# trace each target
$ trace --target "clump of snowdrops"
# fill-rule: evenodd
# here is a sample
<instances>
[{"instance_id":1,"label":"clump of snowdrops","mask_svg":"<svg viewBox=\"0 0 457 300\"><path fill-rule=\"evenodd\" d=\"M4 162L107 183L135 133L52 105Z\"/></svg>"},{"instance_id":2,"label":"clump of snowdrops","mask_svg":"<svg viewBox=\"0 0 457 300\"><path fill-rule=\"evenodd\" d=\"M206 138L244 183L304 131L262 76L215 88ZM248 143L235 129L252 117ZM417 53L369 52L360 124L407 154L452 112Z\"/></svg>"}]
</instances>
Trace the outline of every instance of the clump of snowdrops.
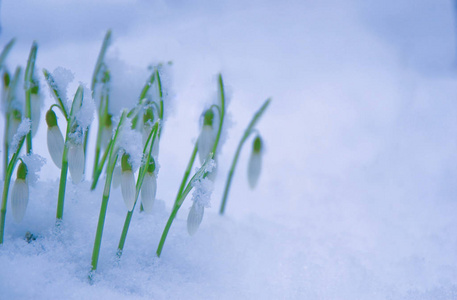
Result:
<instances>
[{"instance_id":1,"label":"clump of snowdrops","mask_svg":"<svg viewBox=\"0 0 457 300\"><path fill-rule=\"evenodd\" d=\"M157 182L159 167L159 146L164 124L164 114L168 106L167 87L162 84L163 70L166 64L159 64L149 68L149 75L139 95L131 95L131 101L135 101L134 108L115 111L112 75L113 70L105 55L111 43L111 31L107 31L94 70L89 89L80 83L71 101L67 95L67 87L74 77L70 71L60 67L51 72L42 70L45 81L55 101L46 111L44 120L47 126L47 144L51 160L61 172L57 199L56 220L57 229L64 220L63 216L68 172L74 185L84 180L86 157L89 133L95 111L97 118L94 164L91 174L91 190L95 190L101 178L105 178L101 204L92 254L90 279L92 279L97 268L107 209L112 188L119 186L126 208L126 215L117 250L117 256L121 259L132 217L139 199L139 213L152 213L158 187ZM7 203L12 176L16 169L16 176L10 197L12 214L15 221L20 222L24 216L29 198L29 177L36 178L43 159L32 152L32 139L40 122L42 100L38 75L35 66L38 46L33 42L24 76L21 67L17 67L13 75L5 68L5 60L14 44L14 38L4 48L0 56L0 70L2 74L2 109L5 121L4 144L4 183L2 199L0 226L0 244L3 244ZM187 220L187 230L190 236L196 233L203 219L205 208L209 207L214 183L217 178L217 164L223 133L226 128L227 101L222 75L218 75L218 99L202 112L200 133L195 143L169 216L159 240L156 256L160 257L173 221L188 195L192 192L192 203ZM234 171L243 145L251 135L256 134L248 167L248 179L251 189L256 186L260 173L263 149L263 141L255 127L270 103L269 98L255 114L244 133L238 146L227 179L220 210L221 216L224 212ZM58 118L63 118L66 125L63 132L59 126ZM198 154L199 166L193 171ZM25 143L25 155L21 155Z\"/></svg>"}]
</instances>

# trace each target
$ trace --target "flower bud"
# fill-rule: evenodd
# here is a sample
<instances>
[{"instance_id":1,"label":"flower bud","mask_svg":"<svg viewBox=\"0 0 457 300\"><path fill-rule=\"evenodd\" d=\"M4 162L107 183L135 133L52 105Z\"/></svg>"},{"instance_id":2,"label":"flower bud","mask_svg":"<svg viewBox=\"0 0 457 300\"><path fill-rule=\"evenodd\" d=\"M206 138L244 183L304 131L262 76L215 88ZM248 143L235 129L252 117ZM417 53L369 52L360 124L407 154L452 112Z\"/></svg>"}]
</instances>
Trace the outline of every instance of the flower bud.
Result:
<instances>
[{"instance_id":1,"label":"flower bud","mask_svg":"<svg viewBox=\"0 0 457 300\"><path fill-rule=\"evenodd\" d=\"M204 206L199 204L198 202L194 201L192 206L189 212L187 220L187 229L190 236L194 235L198 229L202 221L202 220L204 213Z\"/></svg>"},{"instance_id":2,"label":"flower bud","mask_svg":"<svg viewBox=\"0 0 457 300\"><path fill-rule=\"evenodd\" d=\"M82 144L76 144L70 143L68 151L68 165L69 169L72 179L73 183L77 184L77 183L81 182L83 176L85 161L83 146Z\"/></svg>"},{"instance_id":3,"label":"flower bud","mask_svg":"<svg viewBox=\"0 0 457 300\"><path fill-rule=\"evenodd\" d=\"M116 165L113 172L113 176L112 180L113 188L118 188L120 186L121 180L121 167L117 165Z\"/></svg>"},{"instance_id":4,"label":"flower bud","mask_svg":"<svg viewBox=\"0 0 457 300\"><path fill-rule=\"evenodd\" d=\"M214 145L215 139L215 133L213 128L214 114L213 109L208 109L204 115L204 120L202 129L200 135L198 139L198 150L200 162L203 163L211 151Z\"/></svg>"},{"instance_id":5,"label":"flower bud","mask_svg":"<svg viewBox=\"0 0 457 300\"><path fill-rule=\"evenodd\" d=\"M157 178L155 173L153 169L150 173L149 168L145 175L141 189L141 200L143 207L143 208L146 213L151 213L153 208L154 201L155 201L157 186ZM149 165L151 166L152 164L156 165L153 163Z\"/></svg>"},{"instance_id":6,"label":"flower bud","mask_svg":"<svg viewBox=\"0 0 457 300\"><path fill-rule=\"evenodd\" d=\"M251 188L252 189L254 189L257 184L260 174L261 170L262 156L262 141L259 135L254 139L253 146L253 147L248 164L248 181Z\"/></svg>"},{"instance_id":7,"label":"flower bud","mask_svg":"<svg viewBox=\"0 0 457 300\"><path fill-rule=\"evenodd\" d=\"M17 223L21 222L25 214L29 198L29 193L28 184L26 179L27 173L27 168L25 164L21 162L18 168L17 173L17 178L14 183L11 195L11 206L12 214L14 219Z\"/></svg>"},{"instance_id":8,"label":"flower bud","mask_svg":"<svg viewBox=\"0 0 457 300\"><path fill-rule=\"evenodd\" d=\"M111 140L113 128L112 123L112 115L110 114L108 114L105 120L105 124L102 129L101 136L101 140L100 145L101 143L101 148L104 149L108 146L110 140Z\"/></svg>"},{"instance_id":9,"label":"flower bud","mask_svg":"<svg viewBox=\"0 0 457 300\"><path fill-rule=\"evenodd\" d=\"M124 201L127 208L130 212L133 209L135 201L135 192L136 192L134 175L132 171L132 167L128 160L130 156L127 154L122 155L121 166L122 170L121 175L121 189Z\"/></svg>"},{"instance_id":10,"label":"flower bud","mask_svg":"<svg viewBox=\"0 0 457 300\"><path fill-rule=\"evenodd\" d=\"M48 150L53 161L58 168L61 168L63 152L64 148L64 140L61 132L57 124L57 119L55 113L51 110L49 110L46 115L46 121L48 125L47 134L47 142Z\"/></svg>"}]
</instances>

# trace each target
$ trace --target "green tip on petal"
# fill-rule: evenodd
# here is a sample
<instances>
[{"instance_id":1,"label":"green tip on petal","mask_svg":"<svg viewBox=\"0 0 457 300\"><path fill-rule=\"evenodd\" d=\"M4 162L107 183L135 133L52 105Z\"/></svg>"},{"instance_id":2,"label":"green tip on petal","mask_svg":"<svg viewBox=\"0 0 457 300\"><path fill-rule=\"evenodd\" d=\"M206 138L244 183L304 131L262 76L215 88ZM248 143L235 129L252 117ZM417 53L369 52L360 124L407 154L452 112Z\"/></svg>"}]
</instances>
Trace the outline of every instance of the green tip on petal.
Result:
<instances>
[{"instance_id":1,"label":"green tip on petal","mask_svg":"<svg viewBox=\"0 0 457 300\"><path fill-rule=\"evenodd\" d=\"M152 125L154 118L154 114L152 109L150 108L145 111L143 119L144 123L148 123L146 122L150 121Z\"/></svg>"},{"instance_id":2,"label":"green tip on petal","mask_svg":"<svg viewBox=\"0 0 457 300\"><path fill-rule=\"evenodd\" d=\"M56 115L52 109L49 109L46 114L46 120L48 127L52 127L57 126L57 119Z\"/></svg>"},{"instance_id":3,"label":"green tip on petal","mask_svg":"<svg viewBox=\"0 0 457 300\"><path fill-rule=\"evenodd\" d=\"M110 81L110 73L109 71L105 71L104 74L104 76L102 80L103 83L106 83Z\"/></svg>"},{"instance_id":4,"label":"green tip on petal","mask_svg":"<svg viewBox=\"0 0 457 300\"><path fill-rule=\"evenodd\" d=\"M18 121L21 121L22 117L22 115L21 111L20 111L16 109L14 111L13 109L12 115L13 113L13 118Z\"/></svg>"},{"instance_id":5,"label":"green tip on petal","mask_svg":"<svg viewBox=\"0 0 457 300\"><path fill-rule=\"evenodd\" d=\"M39 92L39 85L37 81L33 80L32 83L33 84L31 88L31 93L35 95L37 95Z\"/></svg>"},{"instance_id":6,"label":"green tip on petal","mask_svg":"<svg viewBox=\"0 0 457 300\"><path fill-rule=\"evenodd\" d=\"M154 159L151 156L151 161L149 162L148 169L147 168L148 173L152 173L154 172L156 167Z\"/></svg>"},{"instance_id":7,"label":"green tip on petal","mask_svg":"<svg viewBox=\"0 0 457 300\"><path fill-rule=\"evenodd\" d=\"M6 71L5 70L3 77L3 83L5 87L8 87L9 86L11 81L11 77L9 73Z\"/></svg>"},{"instance_id":8,"label":"green tip on petal","mask_svg":"<svg viewBox=\"0 0 457 300\"><path fill-rule=\"evenodd\" d=\"M24 181L27 175L27 171L28 173L26 165L22 162L21 162L18 167L17 172L17 178L19 179L23 179Z\"/></svg>"},{"instance_id":9,"label":"green tip on petal","mask_svg":"<svg viewBox=\"0 0 457 300\"><path fill-rule=\"evenodd\" d=\"M253 151L256 153L260 153L262 149L262 144L263 144L262 140L259 135L254 139L253 146Z\"/></svg>"},{"instance_id":10,"label":"green tip on petal","mask_svg":"<svg viewBox=\"0 0 457 300\"><path fill-rule=\"evenodd\" d=\"M106 118L105 119L105 126L107 127L111 127L112 125L112 114L107 114Z\"/></svg>"},{"instance_id":11,"label":"green tip on petal","mask_svg":"<svg viewBox=\"0 0 457 300\"><path fill-rule=\"evenodd\" d=\"M212 109L208 109L208 111L207 109L204 115L204 121L203 125L207 125L212 126L214 118L214 111L213 113Z\"/></svg>"},{"instance_id":12,"label":"green tip on petal","mask_svg":"<svg viewBox=\"0 0 457 300\"><path fill-rule=\"evenodd\" d=\"M121 161L122 172L123 171L132 170L132 167L130 163L129 164L130 155L128 154L123 154Z\"/></svg>"}]
</instances>

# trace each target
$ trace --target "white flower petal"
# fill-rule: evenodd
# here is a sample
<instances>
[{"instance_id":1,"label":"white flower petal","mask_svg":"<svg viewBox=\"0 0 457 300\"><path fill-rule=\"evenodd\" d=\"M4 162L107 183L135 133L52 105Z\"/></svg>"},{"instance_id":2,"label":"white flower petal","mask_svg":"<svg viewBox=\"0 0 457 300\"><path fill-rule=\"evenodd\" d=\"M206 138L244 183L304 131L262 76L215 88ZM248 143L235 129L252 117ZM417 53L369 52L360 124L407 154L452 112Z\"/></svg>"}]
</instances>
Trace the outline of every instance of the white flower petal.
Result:
<instances>
[{"instance_id":1,"label":"white flower petal","mask_svg":"<svg viewBox=\"0 0 457 300\"><path fill-rule=\"evenodd\" d=\"M127 208L130 212L132 210L134 206L135 196L135 179L133 174L131 170L127 170L122 172L121 177L121 189L124 201Z\"/></svg>"},{"instance_id":2,"label":"white flower petal","mask_svg":"<svg viewBox=\"0 0 457 300\"><path fill-rule=\"evenodd\" d=\"M121 180L121 166L118 165L114 167L112 182L113 188L118 188L120 186Z\"/></svg>"},{"instance_id":3,"label":"white flower petal","mask_svg":"<svg viewBox=\"0 0 457 300\"><path fill-rule=\"evenodd\" d=\"M112 126L106 127L108 126L104 126L101 133L101 140L100 145L101 143L101 149L106 149L111 139L112 135Z\"/></svg>"},{"instance_id":4,"label":"white flower petal","mask_svg":"<svg viewBox=\"0 0 457 300\"><path fill-rule=\"evenodd\" d=\"M210 125L204 125L202 128L198 141L198 152L200 161L203 165L203 163L209 154L213 147L214 146L215 138L214 132Z\"/></svg>"},{"instance_id":5,"label":"white flower petal","mask_svg":"<svg viewBox=\"0 0 457 300\"><path fill-rule=\"evenodd\" d=\"M29 191L27 182L23 179L17 179L14 183L12 190L11 197L11 206L12 214L14 219L17 223L21 222L25 214L29 198Z\"/></svg>"},{"instance_id":6,"label":"white flower petal","mask_svg":"<svg viewBox=\"0 0 457 300\"><path fill-rule=\"evenodd\" d=\"M60 168L61 168L63 152L64 148L64 140L61 132L57 126L54 126L50 128L48 126L47 135L47 142L48 150L53 161L59 169Z\"/></svg>"},{"instance_id":7,"label":"white flower petal","mask_svg":"<svg viewBox=\"0 0 457 300\"><path fill-rule=\"evenodd\" d=\"M262 159L261 154L259 153L252 152L249 160L248 167L248 181L251 188L252 189L254 189L257 184L260 175Z\"/></svg>"},{"instance_id":8,"label":"white flower petal","mask_svg":"<svg viewBox=\"0 0 457 300\"><path fill-rule=\"evenodd\" d=\"M70 147L68 153L68 165L72 180L75 184L81 182L83 175L85 160L84 152L82 143L77 145L70 145Z\"/></svg>"},{"instance_id":9,"label":"white flower petal","mask_svg":"<svg viewBox=\"0 0 457 300\"><path fill-rule=\"evenodd\" d=\"M194 235L198 229L201 223L204 213L204 206L201 205L196 202L194 202L189 212L187 220L187 229L190 236Z\"/></svg>"},{"instance_id":10,"label":"white flower petal","mask_svg":"<svg viewBox=\"0 0 457 300\"><path fill-rule=\"evenodd\" d=\"M156 176L154 172L152 173L147 172L144 178L143 183L141 189L141 200L143 207L144 211L147 213L151 213L153 208L154 201L155 201L157 186L157 181Z\"/></svg>"},{"instance_id":11,"label":"white flower petal","mask_svg":"<svg viewBox=\"0 0 457 300\"><path fill-rule=\"evenodd\" d=\"M32 132L32 136L33 138L36 134L40 123L41 113L41 100L39 95L32 94L31 97L31 110Z\"/></svg>"}]
</instances>

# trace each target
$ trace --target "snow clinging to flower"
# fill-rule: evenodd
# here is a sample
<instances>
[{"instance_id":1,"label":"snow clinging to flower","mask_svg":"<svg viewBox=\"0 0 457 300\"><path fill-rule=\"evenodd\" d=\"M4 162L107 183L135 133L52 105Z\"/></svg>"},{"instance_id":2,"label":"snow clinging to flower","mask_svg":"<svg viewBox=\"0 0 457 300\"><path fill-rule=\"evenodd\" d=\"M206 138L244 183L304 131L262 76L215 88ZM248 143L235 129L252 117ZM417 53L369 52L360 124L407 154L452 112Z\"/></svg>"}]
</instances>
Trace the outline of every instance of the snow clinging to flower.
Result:
<instances>
[{"instance_id":1,"label":"snow clinging to flower","mask_svg":"<svg viewBox=\"0 0 457 300\"><path fill-rule=\"evenodd\" d=\"M13 137L12 143L11 144L11 148L13 152L16 152L18 145L20 141L31 129L31 120L27 118L26 118L22 120L17 131Z\"/></svg>"}]
</instances>

